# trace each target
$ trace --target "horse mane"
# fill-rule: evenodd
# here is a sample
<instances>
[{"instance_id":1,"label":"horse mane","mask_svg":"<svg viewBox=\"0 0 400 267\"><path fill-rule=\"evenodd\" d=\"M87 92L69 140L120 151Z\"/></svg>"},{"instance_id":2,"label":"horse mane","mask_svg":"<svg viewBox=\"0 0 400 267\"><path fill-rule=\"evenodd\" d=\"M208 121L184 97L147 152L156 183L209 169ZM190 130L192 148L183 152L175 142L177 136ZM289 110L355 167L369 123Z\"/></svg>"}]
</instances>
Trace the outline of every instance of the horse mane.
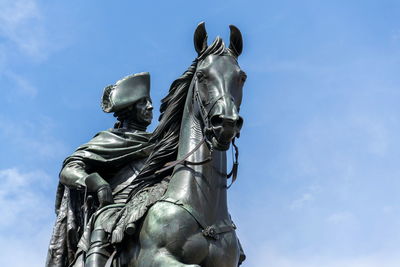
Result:
<instances>
[{"instance_id":1,"label":"horse mane","mask_svg":"<svg viewBox=\"0 0 400 267\"><path fill-rule=\"evenodd\" d=\"M155 172L163 167L169 162L176 160L179 144L179 140L182 118L187 96L191 82L197 69L197 63L210 55L220 55L227 54L232 55L231 51L225 47L223 40L218 36L210 46L194 60L187 70L177 79L171 84L168 95L161 100L159 124L154 131L150 140L150 142L156 143L154 149L146 161L139 175L135 180L141 183L145 182L144 186L154 184L169 174L160 174L158 178L155 174Z\"/></svg>"}]
</instances>

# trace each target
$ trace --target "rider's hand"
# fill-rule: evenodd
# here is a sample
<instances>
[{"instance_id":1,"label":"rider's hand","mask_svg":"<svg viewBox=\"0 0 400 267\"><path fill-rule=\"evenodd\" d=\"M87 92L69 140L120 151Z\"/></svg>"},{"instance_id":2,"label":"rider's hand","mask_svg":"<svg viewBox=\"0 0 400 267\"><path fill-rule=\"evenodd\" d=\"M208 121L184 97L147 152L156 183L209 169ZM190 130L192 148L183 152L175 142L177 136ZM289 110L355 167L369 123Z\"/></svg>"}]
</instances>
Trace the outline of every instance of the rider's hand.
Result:
<instances>
[{"instance_id":1,"label":"rider's hand","mask_svg":"<svg viewBox=\"0 0 400 267\"><path fill-rule=\"evenodd\" d=\"M100 204L100 208L101 208L110 204L112 204L114 203L112 193L112 191L109 185L107 184L108 185L101 186L97 191L97 196Z\"/></svg>"},{"instance_id":2,"label":"rider's hand","mask_svg":"<svg viewBox=\"0 0 400 267\"><path fill-rule=\"evenodd\" d=\"M97 173L92 173L85 178L85 183L89 192L96 192L100 204L100 208L110 204L114 203L112 195L112 191L109 184Z\"/></svg>"}]
</instances>

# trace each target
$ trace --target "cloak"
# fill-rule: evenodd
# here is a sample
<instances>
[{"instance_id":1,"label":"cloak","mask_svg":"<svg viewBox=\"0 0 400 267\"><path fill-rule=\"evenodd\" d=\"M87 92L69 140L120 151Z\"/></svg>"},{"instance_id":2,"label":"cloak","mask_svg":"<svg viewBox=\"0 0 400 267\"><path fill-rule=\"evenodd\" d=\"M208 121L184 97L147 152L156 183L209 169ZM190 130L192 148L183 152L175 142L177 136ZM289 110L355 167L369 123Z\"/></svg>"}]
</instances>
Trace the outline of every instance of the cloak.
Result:
<instances>
[{"instance_id":1,"label":"cloak","mask_svg":"<svg viewBox=\"0 0 400 267\"><path fill-rule=\"evenodd\" d=\"M119 169L133 161L145 158L149 156L155 145L149 141L151 133L140 131L128 131L124 129L110 129L98 133L87 143L81 146L70 156L65 159L63 163L62 168L69 164L76 162L84 165L87 172L98 172L103 178L107 180L117 173ZM84 216L83 207L85 196L85 189L73 189L59 183L57 190L55 208L57 217L50 242L47 258L46 266L67 267L73 262L79 241L83 233L84 227ZM80 182L84 185L84 180Z\"/></svg>"}]
</instances>

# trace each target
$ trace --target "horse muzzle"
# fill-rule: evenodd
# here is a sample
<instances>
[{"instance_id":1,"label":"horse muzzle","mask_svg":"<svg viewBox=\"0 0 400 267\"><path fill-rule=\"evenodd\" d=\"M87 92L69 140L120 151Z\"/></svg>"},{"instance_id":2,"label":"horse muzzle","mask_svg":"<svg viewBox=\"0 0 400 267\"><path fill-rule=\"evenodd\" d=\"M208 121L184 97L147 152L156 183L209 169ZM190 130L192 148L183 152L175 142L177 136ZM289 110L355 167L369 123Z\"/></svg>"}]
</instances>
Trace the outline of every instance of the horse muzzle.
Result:
<instances>
[{"instance_id":1,"label":"horse muzzle","mask_svg":"<svg viewBox=\"0 0 400 267\"><path fill-rule=\"evenodd\" d=\"M235 137L239 135L241 128L243 124L243 118L236 114L231 116L219 115L215 115L211 117L210 124L213 135L211 139L212 144L214 148L218 150L225 151L229 149L230 144Z\"/></svg>"}]
</instances>

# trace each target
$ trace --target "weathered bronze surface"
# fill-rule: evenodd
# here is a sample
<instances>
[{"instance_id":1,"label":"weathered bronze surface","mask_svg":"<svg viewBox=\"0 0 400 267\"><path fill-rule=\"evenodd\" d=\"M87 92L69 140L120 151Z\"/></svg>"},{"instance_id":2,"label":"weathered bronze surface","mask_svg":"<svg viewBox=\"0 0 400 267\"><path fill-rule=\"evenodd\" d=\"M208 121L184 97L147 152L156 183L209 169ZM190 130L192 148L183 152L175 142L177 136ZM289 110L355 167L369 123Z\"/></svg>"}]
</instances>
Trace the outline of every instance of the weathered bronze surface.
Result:
<instances>
[{"instance_id":1,"label":"weathered bronze surface","mask_svg":"<svg viewBox=\"0 0 400 267\"><path fill-rule=\"evenodd\" d=\"M97 210L115 203L114 207L125 203L132 186L131 181L140 170L145 160L153 149L153 145L149 140L152 134L145 132L146 127L151 123L153 106L149 94L150 78L147 72L128 76L120 80L114 85L107 86L104 90L101 104L104 112L113 112L118 121L113 128L96 134L92 140L81 146L69 157L64 161L60 176L60 182L57 193L56 206L57 219L49 247L47 266L69 266L77 255L86 256L87 267L94 257L99 261L106 261L108 257L101 257L101 255L109 253L110 245L105 251L102 247L107 241L108 234L103 231L94 231L96 220L92 214ZM104 236L105 242L97 242L97 235ZM85 226L85 230L88 240L87 242L82 236ZM78 242L83 243L79 247L85 246L85 250L78 249ZM99 253L91 253L93 250Z\"/></svg>"},{"instance_id":2,"label":"weathered bronze surface","mask_svg":"<svg viewBox=\"0 0 400 267\"><path fill-rule=\"evenodd\" d=\"M231 25L230 46L226 48L221 38L217 37L211 45L207 46L207 35L204 23L199 23L194 35L194 45L198 55L189 68L176 80L172 83L168 94L161 102L159 124L154 132L150 134L143 132L151 120L151 103L145 79L129 82L123 81L105 89L102 108L107 112L114 112L119 120L115 128L98 134L89 143L78 148L76 152L65 160L60 175L60 183L56 207L58 216L49 250L47 266L118 266L143 267L170 266L237 267L245 257L227 208L227 177L236 178L237 158L231 174L227 176L227 164L226 151L239 135L243 122L239 114L242 97L242 89L247 75L240 69L237 60L242 51L242 36L238 29ZM135 91L140 97L130 94ZM146 74L128 77L142 77Z\"/></svg>"}]
</instances>

